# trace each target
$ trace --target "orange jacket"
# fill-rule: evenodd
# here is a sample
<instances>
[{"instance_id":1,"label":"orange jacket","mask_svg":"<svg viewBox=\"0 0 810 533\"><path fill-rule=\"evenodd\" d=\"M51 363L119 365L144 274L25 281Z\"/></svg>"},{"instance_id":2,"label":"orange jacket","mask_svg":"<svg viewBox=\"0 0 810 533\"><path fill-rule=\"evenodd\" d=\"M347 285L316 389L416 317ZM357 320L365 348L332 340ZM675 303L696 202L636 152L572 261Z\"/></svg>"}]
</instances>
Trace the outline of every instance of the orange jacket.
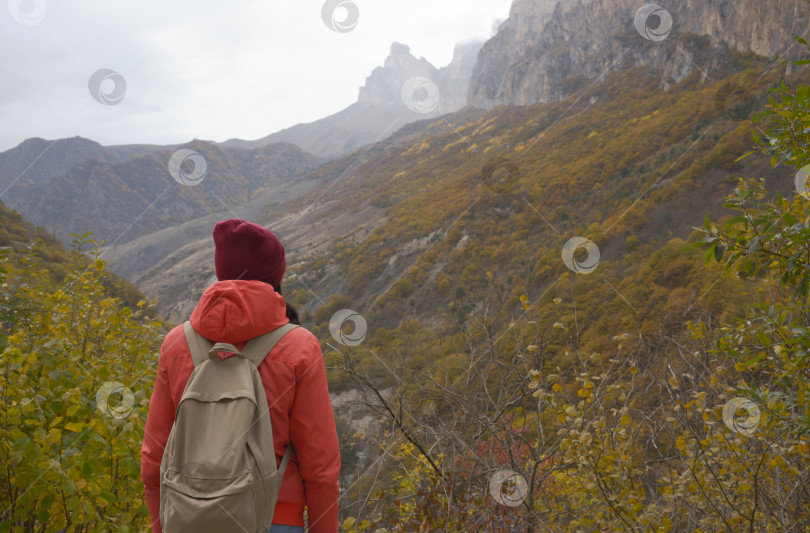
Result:
<instances>
[{"instance_id":1,"label":"orange jacket","mask_svg":"<svg viewBox=\"0 0 810 533\"><path fill-rule=\"evenodd\" d=\"M309 531L315 533L334 533L338 531L340 454L334 418L320 345L314 335L302 326L287 333L258 367L270 408L276 457L279 464L290 440L294 450L285 472L273 523L303 526L303 506L307 507ZM278 327L288 322L284 300L269 284L260 281L228 280L214 283L204 293L189 320L196 331L211 341L231 343L241 349L246 341ZM160 463L174 419L176 409L194 365L181 325L168 332L161 346L155 388L151 398L142 447L141 475L154 533L162 533L159 517Z\"/></svg>"}]
</instances>

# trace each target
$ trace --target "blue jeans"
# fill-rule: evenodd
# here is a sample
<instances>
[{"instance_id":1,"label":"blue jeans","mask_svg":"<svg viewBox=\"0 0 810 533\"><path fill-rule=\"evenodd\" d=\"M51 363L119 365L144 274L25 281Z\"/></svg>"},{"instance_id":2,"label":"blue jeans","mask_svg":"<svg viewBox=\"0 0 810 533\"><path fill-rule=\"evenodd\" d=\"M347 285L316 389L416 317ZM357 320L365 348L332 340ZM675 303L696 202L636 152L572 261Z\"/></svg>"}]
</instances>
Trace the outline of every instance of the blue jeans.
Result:
<instances>
[{"instance_id":1,"label":"blue jeans","mask_svg":"<svg viewBox=\"0 0 810 533\"><path fill-rule=\"evenodd\" d=\"M269 533L304 533L304 528L299 526L281 525L273 524L270 529Z\"/></svg>"}]
</instances>

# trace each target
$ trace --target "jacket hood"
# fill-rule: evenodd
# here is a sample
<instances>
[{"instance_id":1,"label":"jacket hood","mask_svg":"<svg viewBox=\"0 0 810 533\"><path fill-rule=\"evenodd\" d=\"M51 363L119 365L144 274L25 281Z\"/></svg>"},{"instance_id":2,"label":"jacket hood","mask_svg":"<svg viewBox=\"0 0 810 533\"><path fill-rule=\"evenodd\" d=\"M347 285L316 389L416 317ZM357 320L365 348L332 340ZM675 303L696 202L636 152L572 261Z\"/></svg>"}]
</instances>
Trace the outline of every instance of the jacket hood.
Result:
<instances>
[{"instance_id":1,"label":"jacket hood","mask_svg":"<svg viewBox=\"0 0 810 533\"><path fill-rule=\"evenodd\" d=\"M213 284L205 290L198 304L191 315L190 321L195 330L204 337L214 342L240 343L268 332L287 323L286 306L282 295L276 292L270 284L261 281L249 280L224 280Z\"/></svg>"}]
</instances>

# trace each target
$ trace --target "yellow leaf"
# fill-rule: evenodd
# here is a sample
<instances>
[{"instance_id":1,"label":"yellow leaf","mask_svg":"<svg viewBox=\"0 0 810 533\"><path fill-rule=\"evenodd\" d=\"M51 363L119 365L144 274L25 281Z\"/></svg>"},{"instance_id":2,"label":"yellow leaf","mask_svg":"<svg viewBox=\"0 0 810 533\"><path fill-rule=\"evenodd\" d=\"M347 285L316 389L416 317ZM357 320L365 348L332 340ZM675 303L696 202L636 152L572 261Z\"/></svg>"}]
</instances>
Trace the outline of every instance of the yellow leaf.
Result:
<instances>
[{"instance_id":1,"label":"yellow leaf","mask_svg":"<svg viewBox=\"0 0 810 533\"><path fill-rule=\"evenodd\" d=\"M525 295L521 295L520 298L521 304L524 310L528 310L530 306L528 297Z\"/></svg>"},{"instance_id":2,"label":"yellow leaf","mask_svg":"<svg viewBox=\"0 0 810 533\"><path fill-rule=\"evenodd\" d=\"M60 441L61 437L61 433L58 429L54 428L52 429L51 429L46 437L46 441L51 444L54 444Z\"/></svg>"},{"instance_id":3,"label":"yellow leaf","mask_svg":"<svg viewBox=\"0 0 810 533\"><path fill-rule=\"evenodd\" d=\"M769 462L769 466L772 468L777 468L784 464L784 460L781 455L776 455Z\"/></svg>"},{"instance_id":4,"label":"yellow leaf","mask_svg":"<svg viewBox=\"0 0 810 533\"><path fill-rule=\"evenodd\" d=\"M64 428L69 431L75 432L79 432L83 430L84 426L84 424L76 422L72 422L74 423L67 423Z\"/></svg>"}]
</instances>

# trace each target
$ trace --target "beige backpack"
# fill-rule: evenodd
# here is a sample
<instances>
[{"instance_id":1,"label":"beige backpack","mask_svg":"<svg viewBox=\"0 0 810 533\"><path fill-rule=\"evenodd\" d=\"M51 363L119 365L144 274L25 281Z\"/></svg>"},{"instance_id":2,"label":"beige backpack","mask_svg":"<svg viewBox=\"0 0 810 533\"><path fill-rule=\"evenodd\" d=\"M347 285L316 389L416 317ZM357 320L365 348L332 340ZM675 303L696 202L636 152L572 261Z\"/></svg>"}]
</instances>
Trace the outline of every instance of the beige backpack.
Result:
<instances>
[{"instance_id":1,"label":"beige backpack","mask_svg":"<svg viewBox=\"0 0 810 533\"><path fill-rule=\"evenodd\" d=\"M202 337L186 321L184 329L195 367L183 392L161 462L160 509L160 522L165 533L267 533L270 527L285 469L291 453L291 444L277 469L268 401L257 367L284 334L298 326L290 323L249 341L241 351L231 344L212 342Z\"/></svg>"}]
</instances>

